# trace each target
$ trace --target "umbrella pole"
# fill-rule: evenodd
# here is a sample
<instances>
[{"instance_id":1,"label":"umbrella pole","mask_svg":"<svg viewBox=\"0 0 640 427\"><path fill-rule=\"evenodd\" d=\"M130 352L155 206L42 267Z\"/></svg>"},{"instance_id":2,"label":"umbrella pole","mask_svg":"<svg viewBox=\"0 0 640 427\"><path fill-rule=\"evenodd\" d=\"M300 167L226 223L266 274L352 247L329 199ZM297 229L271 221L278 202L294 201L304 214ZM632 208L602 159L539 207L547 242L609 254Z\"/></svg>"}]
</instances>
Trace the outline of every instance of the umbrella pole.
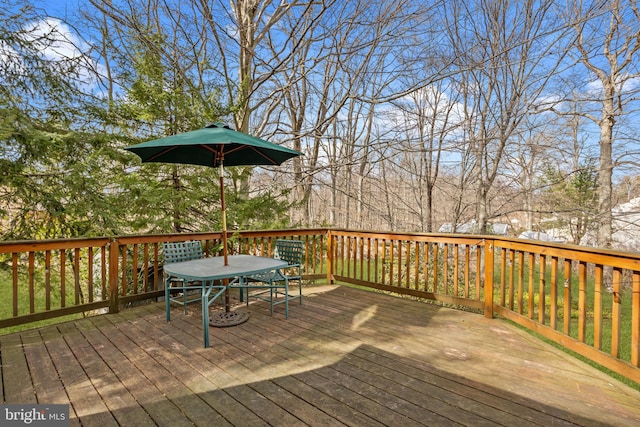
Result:
<instances>
[{"instance_id":1,"label":"umbrella pole","mask_svg":"<svg viewBox=\"0 0 640 427\"><path fill-rule=\"evenodd\" d=\"M224 191L224 171L222 162L221 160L219 168L219 173L221 200L222 226L222 239L223 247L224 265L227 266L228 264L227 231L226 210Z\"/></svg>"},{"instance_id":2,"label":"umbrella pole","mask_svg":"<svg viewBox=\"0 0 640 427\"><path fill-rule=\"evenodd\" d=\"M224 193L224 172L223 163L221 159L219 170L219 177L220 183L222 223L222 238L223 248L224 266L228 266L228 258L227 235L226 210L225 200ZM228 279L224 279L224 284L227 288L225 294L225 312L230 312L230 298L229 291L228 287L229 283Z\"/></svg>"}]
</instances>

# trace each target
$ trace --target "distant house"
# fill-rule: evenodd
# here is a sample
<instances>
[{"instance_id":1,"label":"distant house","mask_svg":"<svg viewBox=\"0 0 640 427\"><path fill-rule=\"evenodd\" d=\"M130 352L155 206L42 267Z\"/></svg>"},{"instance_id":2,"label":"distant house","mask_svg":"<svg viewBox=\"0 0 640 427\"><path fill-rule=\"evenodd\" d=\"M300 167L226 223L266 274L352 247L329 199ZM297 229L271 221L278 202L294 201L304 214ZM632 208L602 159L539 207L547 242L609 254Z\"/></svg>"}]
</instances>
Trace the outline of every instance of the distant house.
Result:
<instances>
[{"instance_id":1,"label":"distant house","mask_svg":"<svg viewBox=\"0 0 640 427\"><path fill-rule=\"evenodd\" d=\"M510 224L502 223L496 223L491 225L493 233L492 234L505 236L509 233Z\"/></svg>"},{"instance_id":2,"label":"distant house","mask_svg":"<svg viewBox=\"0 0 640 427\"><path fill-rule=\"evenodd\" d=\"M469 222L457 225L454 229L453 223L443 223L437 232L444 233L472 234L479 232L476 220L469 221ZM503 223L497 223L493 224L489 224L490 229L489 230L490 234L501 235L506 236L508 233L510 225Z\"/></svg>"},{"instance_id":3,"label":"distant house","mask_svg":"<svg viewBox=\"0 0 640 427\"><path fill-rule=\"evenodd\" d=\"M612 240L614 248L620 250L638 252L640 251L640 198L635 198L627 202L619 205L612 209L613 227Z\"/></svg>"},{"instance_id":4,"label":"distant house","mask_svg":"<svg viewBox=\"0 0 640 427\"><path fill-rule=\"evenodd\" d=\"M561 243L565 243L566 240L548 233L531 231L527 231L522 233L517 237L523 239L535 240L539 240L548 242Z\"/></svg>"}]
</instances>

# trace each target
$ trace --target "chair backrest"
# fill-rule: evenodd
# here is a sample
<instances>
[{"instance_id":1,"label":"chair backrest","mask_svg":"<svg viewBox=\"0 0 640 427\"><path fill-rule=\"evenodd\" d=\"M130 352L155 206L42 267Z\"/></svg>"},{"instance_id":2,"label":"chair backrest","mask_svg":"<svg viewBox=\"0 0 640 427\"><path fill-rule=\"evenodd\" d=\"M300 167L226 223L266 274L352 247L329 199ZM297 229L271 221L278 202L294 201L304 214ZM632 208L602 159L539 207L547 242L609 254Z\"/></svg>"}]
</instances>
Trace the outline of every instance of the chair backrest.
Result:
<instances>
[{"instance_id":1,"label":"chair backrest","mask_svg":"<svg viewBox=\"0 0 640 427\"><path fill-rule=\"evenodd\" d=\"M279 258L285 261L290 265L295 265L300 266L302 263L304 249L303 246L303 242L298 240L288 240L280 239L276 241L276 249L278 258Z\"/></svg>"},{"instance_id":2,"label":"chair backrest","mask_svg":"<svg viewBox=\"0 0 640 427\"><path fill-rule=\"evenodd\" d=\"M188 261L190 260L203 258L202 246L200 241L187 241L183 242L170 242L162 244L164 260L165 264Z\"/></svg>"}]
</instances>

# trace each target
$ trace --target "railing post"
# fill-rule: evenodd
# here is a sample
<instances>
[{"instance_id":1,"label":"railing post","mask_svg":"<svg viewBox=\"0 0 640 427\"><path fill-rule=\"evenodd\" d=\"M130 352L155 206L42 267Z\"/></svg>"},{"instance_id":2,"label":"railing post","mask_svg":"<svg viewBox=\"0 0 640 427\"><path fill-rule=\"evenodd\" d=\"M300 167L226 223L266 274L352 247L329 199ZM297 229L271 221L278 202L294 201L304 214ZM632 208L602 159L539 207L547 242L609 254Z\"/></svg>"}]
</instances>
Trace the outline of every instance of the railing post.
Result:
<instances>
[{"instance_id":1,"label":"railing post","mask_svg":"<svg viewBox=\"0 0 640 427\"><path fill-rule=\"evenodd\" d=\"M327 238L327 284L333 284L333 268L334 258L333 260L334 253L333 249L334 243L334 237L332 231L328 229Z\"/></svg>"},{"instance_id":2,"label":"railing post","mask_svg":"<svg viewBox=\"0 0 640 427\"><path fill-rule=\"evenodd\" d=\"M490 318L494 317L493 307L494 275L494 240L485 240L484 251L484 316Z\"/></svg>"},{"instance_id":3,"label":"railing post","mask_svg":"<svg viewBox=\"0 0 640 427\"><path fill-rule=\"evenodd\" d=\"M114 238L109 242L109 299L110 303L109 308L109 313L118 313L119 311L118 279L119 253L119 247L118 240Z\"/></svg>"},{"instance_id":4,"label":"railing post","mask_svg":"<svg viewBox=\"0 0 640 427\"><path fill-rule=\"evenodd\" d=\"M631 364L636 367L640 367L640 273L634 271L632 278L632 319L631 360Z\"/></svg>"}]
</instances>

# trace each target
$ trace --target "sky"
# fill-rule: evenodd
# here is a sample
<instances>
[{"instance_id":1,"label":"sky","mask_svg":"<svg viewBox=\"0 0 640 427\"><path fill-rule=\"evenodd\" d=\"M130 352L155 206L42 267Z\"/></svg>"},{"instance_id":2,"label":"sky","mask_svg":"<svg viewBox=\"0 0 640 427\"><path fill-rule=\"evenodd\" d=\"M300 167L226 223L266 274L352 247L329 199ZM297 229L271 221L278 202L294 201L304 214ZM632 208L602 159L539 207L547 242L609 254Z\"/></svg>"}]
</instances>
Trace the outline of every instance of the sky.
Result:
<instances>
[{"instance_id":1,"label":"sky","mask_svg":"<svg viewBox=\"0 0 640 427\"><path fill-rule=\"evenodd\" d=\"M79 37L80 32L63 21L78 22L77 13L79 5L88 4L88 0L35 0L33 3L37 11L34 15L48 18L30 21L26 28L34 38L40 35L50 34L49 40L54 38L58 40L41 45L40 51L45 58L54 61L59 58L84 58L87 64L91 64L91 68L100 70L102 67L83 53L89 51L88 45ZM79 74L79 80L90 92L98 88L93 73L88 72ZM0 52L0 57L6 61L7 55ZM9 0L16 4L15 0ZM83 34L84 38L88 34Z\"/></svg>"},{"instance_id":2,"label":"sky","mask_svg":"<svg viewBox=\"0 0 640 427\"><path fill-rule=\"evenodd\" d=\"M78 9L80 4L86 4L90 3L86 0L85 1L79 0L35 0L34 3L37 7L42 9L46 11L50 16L54 17L63 18L67 17L72 16L74 12Z\"/></svg>"}]
</instances>

